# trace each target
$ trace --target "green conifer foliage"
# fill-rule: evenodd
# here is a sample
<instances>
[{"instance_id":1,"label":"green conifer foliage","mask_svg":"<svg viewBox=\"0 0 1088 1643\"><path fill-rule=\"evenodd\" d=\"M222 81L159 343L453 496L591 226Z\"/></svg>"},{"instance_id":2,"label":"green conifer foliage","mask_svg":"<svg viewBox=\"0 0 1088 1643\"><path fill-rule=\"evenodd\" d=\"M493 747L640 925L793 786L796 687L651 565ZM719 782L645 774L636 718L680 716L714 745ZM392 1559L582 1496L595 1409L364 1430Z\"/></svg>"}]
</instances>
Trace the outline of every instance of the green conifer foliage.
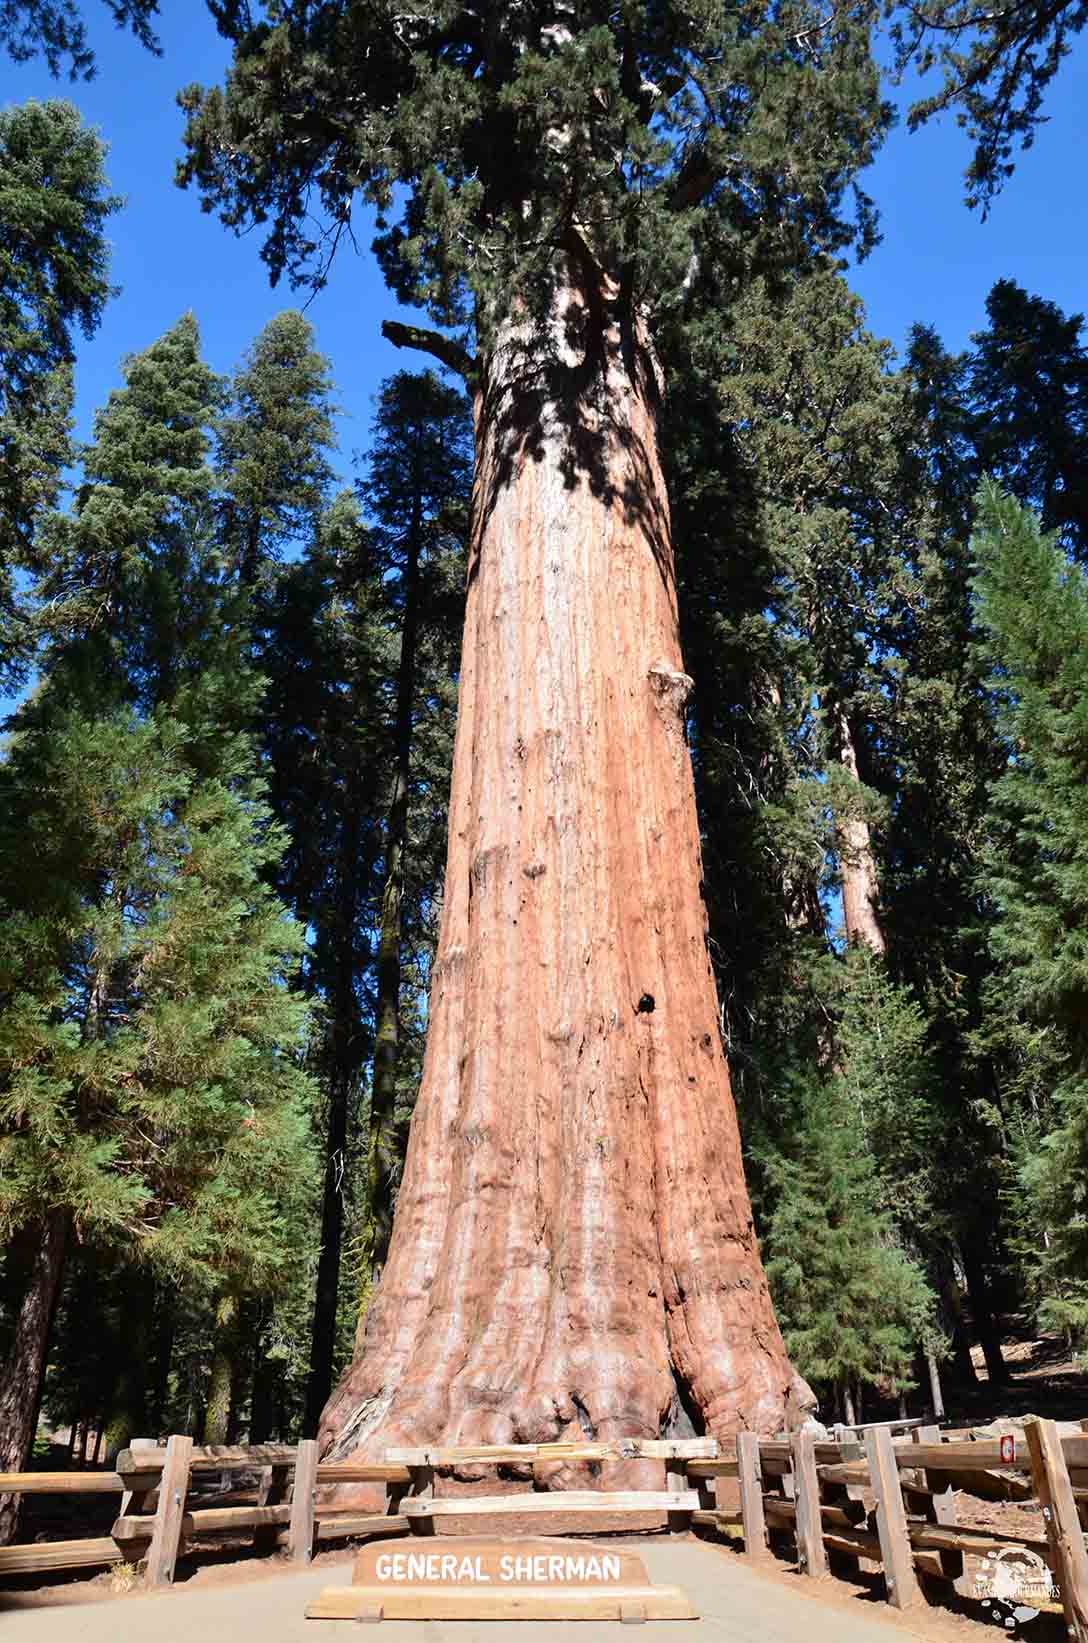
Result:
<instances>
[{"instance_id":1,"label":"green conifer foliage","mask_svg":"<svg viewBox=\"0 0 1088 1643\"><path fill-rule=\"evenodd\" d=\"M1007 763L993 790L993 812L985 862L985 884L998 912L990 941L999 964L1003 1008L1013 1005L1037 1030L1054 1083L1052 1107L1020 1153L1022 1180L1047 1237L1036 1250L1037 1279L1049 1304L1045 1313L1083 1341L1088 1331L1088 1214L1084 1190L1088 1175L1088 580L1031 513L988 482L980 491L978 527L972 543L977 598L986 654L994 669L993 683Z\"/></svg>"},{"instance_id":2,"label":"green conifer foliage","mask_svg":"<svg viewBox=\"0 0 1088 1643\"><path fill-rule=\"evenodd\" d=\"M861 947L848 952L833 1066L823 1078L808 1071L795 1094L798 1116L790 1135L763 1160L775 1201L766 1228L767 1271L789 1351L803 1374L833 1391L837 1412L849 1420L846 1399L865 1385L896 1391L911 1383L911 1365L919 1346L936 1343L935 1299L916 1251L935 1211L928 1194L925 1018L888 980L882 958Z\"/></svg>"},{"instance_id":3,"label":"green conifer foliage","mask_svg":"<svg viewBox=\"0 0 1088 1643\"><path fill-rule=\"evenodd\" d=\"M72 332L92 335L110 293L105 224L121 202L109 193L104 171L105 148L96 134L83 126L76 108L64 101L49 101L0 110L0 682L20 678L33 642L27 614L16 594L15 572L37 564L36 528L43 514L57 502L63 469L70 460Z\"/></svg>"},{"instance_id":4,"label":"green conifer foliage","mask_svg":"<svg viewBox=\"0 0 1088 1643\"><path fill-rule=\"evenodd\" d=\"M312 1089L297 1060L307 1033L307 1005L285 985L302 949L303 935L263 880L284 845L266 810L251 754L236 742L218 777L195 777L188 745L195 733L164 711L142 720L122 710L109 718L57 712L23 729L1 773L0 900L4 908L0 990L0 1230L5 1239L32 1221L66 1238L105 1240L181 1283L215 1292L272 1285L290 1259L300 1203L312 1189L309 1117ZM0 1437L8 1460L20 1461L45 1343L16 1331L0 1415Z\"/></svg>"},{"instance_id":5,"label":"green conifer foliage","mask_svg":"<svg viewBox=\"0 0 1088 1643\"><path fill-rule=\"evenodd\" d=\"M328 454L336 443L332 422L333 405L329 362L316 350L313 329L299 312L287 310L273 317L255 340L230 385L228 407L217 423L216 467L223 494L219 504L223 545L229 563L248 587L282 556L286 545L310 539L334 480Z\"/></svg>"},{"instance_id":6,"label":"green conifer foliage","mask_svg":"<svg viewBox=\"0 0 1088 1643\"><path fill-rule=\"evenodd\" d=\"M88 43L85 24L77 0L0 0L0 45L14 62L27 61L39 54L43 56L52 74L57 76L66 65L72 78L93 79L96 67L94 54ZM144 46L158 55L158 44L150 23L159 10L158 0L104 0L118 28L129 28Z\"/></svg>"},{"instance_id":7,"label":"green conifer foliage","mask_svg":"<svg viewBox=\"0 0 1088 1643\"><path fill-rule=\"evenodd\" d=\"M214 419L223 400L223 384L201 360L199 332L194 318L188 314L148 348L124 361L124 386L114 391L95 419L93 440L82 453L84 475L73 514L53 514L42 530L43 573L38 586L42 628L54 640L47 668L54 677L64 671L73 700L128 702L146 710L161 702L174 702L188 683L206 687L210 670L225 665L224 591L216 553L214 507L215 479L209 460ZM231 680L231 695L236 700L242 681Z\"/></svg>"},{"instance_id":8,"label":"green conifer foliage","mask_svg":"<svg viewBox=\"0 0 1088 1643\"><path fill-rule=\"evenodd\" d=\"M236 54L224 89L186 89L188 157L179 172L233 228L254 222L270 225L263 252L272 276L319 282L361 196L381 213L377 252L388 281L401 298L425 305L441 324L459 326L472 319L482 334L516 297L529 305L552 289L556 256L580 236L598 263L622 280L626 295L663 310L680 297L694 251L712 219L726 242L746 230L780 257L794 255L805 235L832 247L853 238L844 198L888 121L870 55L866 7L850 5L828 19L803 3L772 15L762 6L725 7L712 0L682 6L571 4L540 13L443 3L409 16L392 5L287 3L263 8L226 0L215 16ZM872 225L861 201L862 233Z\"/></svg>"}]
</instances>

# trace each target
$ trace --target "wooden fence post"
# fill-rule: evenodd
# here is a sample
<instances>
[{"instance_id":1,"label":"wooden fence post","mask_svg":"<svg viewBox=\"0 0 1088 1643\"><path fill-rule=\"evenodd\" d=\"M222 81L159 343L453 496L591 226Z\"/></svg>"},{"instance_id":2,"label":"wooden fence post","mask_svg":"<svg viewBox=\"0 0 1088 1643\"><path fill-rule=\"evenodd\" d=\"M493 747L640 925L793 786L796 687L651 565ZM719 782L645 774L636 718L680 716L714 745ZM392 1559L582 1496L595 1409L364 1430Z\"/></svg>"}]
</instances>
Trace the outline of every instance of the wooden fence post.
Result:
<instances>
[{"instance_id":1,"label":"wooden fence post","mask_svg":"<svg viewBox=\"0 0 1088 1643\"><path fill-rule=\"evenodd\" d=\"M929 1522L946 1527L955 1527L957 1522L954 1491L947 1482L947 1475L934 1471L924 1471L925 1493L913 1490L910 1484L902 1482L903 1493L911 1505L912 1510L918 1511ZM958 1579L964 1572L963 1552L947 1550L934 1553L916 1553L916 1563L923 1571L950 1580ZM912 1435L913 1443L936 1444L941 1443L940 1428L936 1425L927 1425L915 1429Z\"/></svg>"},{"instance_id":2,"label":"wooden fence post","mask_svg":"<svg viewBox=\"0 0 1088 1643\"><path fill-rule=\"evenodd\" d=\"M820 1490L814 1455L814 1435L812 1430L801 1429L792 1434L790 1440L791 1460L795 1483L796 1523L795 1528L799 1564L802 1572L814 1578L824 1578L828 1571L822 1529Z\"/></svg>"},{"instance_id":3,"label":"wooden fence post","mask_svg":"<svg viewBox=\"0 0 1088 1643\"><path fill-rule=\"evenodd\" d=\"M290 1466L274 1464L262 1467L256 1503L258 1508L279 1505L286 1500L291 1470ZM254 1529L253 1545L258 1552L270 1553L276 1548L278 1531L275 1525L258 1525Z\"/></svg>"},{"instance_id":4,"label":"wooden fence post","mask_svg":"<svg viewBox=\"0 0 1088 1643\"><path fill-rule=\"evenodd\" d=\"M745 1556L755 1561L766 1560L771 1556L767 1544L763 1499L763 1487L758 1435L750 1432L738 1433L736 1441Z\"/></svg>"},{"instance_id":5,"label":"wooden fence post","mask_svg":"<svg viewBox=\"0 0 1088 1643\"><path fill-rule=\"evenodd\" d=\"M297 1447L288 1541L288 1554L293 1562L308 1564L312 1558L315 1518L314 1493L316 1482L318 1455L316 1439L300 1440Z\"/></svg>"},{"instance_id":6,"label":"wooden fence post","mask_svg":"<svg viewBox=\"0 0 1088 1643\"><path fill-rule=\"evenodd\" d=\"M144 1487L138 1490L125 1489L122 1494L119 1516L142 1515L154 1509L157 1504L158 1484L149 1489ZM158 1448L158 1440L153 1438L132 1438L129 1445L131 1452Z\"/></svg>"},{"instance_id":7,"label":"wooden fence post","mask_svg":"<svg viewBox=\"0 0 1088 1643\"><path fill-rule=\"evenodd\" d=\"M169 1437L159 1488L159 1498L147 1561L146 1584L152 1588L173 1582L190 1476L190 1463L193 1446L192 1437L176 1435Z\"/></svg>"},{"instance_id":8,"label":"wooden fence post","mask_svg":"<svg viewBox=\"0 0 1088 1643\"><path fill-rule=\"evenodd\" d=\"M889 1604L900 1609L907 1609L922 1600L914 1569L912 1548L909 1540L898 1467L893 1440L886 1427L867 1431L865 1442L871 1482L877 1501L877 1527Z\"/></svg>"},{"instance_id":9,"label":"wooden fence post","mask_svg":"<svg viewBox=\"0 0 1088 1643\"><path fill-rule=\"evenodd\" d=\"M1063 1450L1054 1421L1029 1416L1025 1418L1024 1429L1029 1450L1034 1491L1041 1505L1053 1559L1053 1573L1059 1586L1068 1635L1078 1643L1088 1643L1088 1557Z\"/></svg>"}]
</instances>

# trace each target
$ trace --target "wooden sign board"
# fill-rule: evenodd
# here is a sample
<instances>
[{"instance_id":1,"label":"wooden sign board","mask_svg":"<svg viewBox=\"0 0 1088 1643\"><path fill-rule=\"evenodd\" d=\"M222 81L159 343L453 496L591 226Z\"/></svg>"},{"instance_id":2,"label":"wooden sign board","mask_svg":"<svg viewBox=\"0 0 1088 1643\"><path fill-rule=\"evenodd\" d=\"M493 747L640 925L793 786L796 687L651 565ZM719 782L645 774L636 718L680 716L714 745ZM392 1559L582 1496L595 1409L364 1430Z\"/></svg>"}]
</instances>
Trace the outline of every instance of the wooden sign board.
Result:
<instances>
[{"instance_id":1,"label":"wooden sign board","mask_svg":"<svg viewBox=\"0 0 1088 1643\"><path fill-rule=\"evenodd\" d=\"M307 1618L358 1619L610 1619L631 1621L698 1618L689 1600L677 1587L651 1585L642 1558L630 1550L556 1538L444 1538L437 1549L434 1541L410 1537L365 1547L356 1559L351 1587L327 1588L307 1610Z\"/></svg>"}]
</instances>

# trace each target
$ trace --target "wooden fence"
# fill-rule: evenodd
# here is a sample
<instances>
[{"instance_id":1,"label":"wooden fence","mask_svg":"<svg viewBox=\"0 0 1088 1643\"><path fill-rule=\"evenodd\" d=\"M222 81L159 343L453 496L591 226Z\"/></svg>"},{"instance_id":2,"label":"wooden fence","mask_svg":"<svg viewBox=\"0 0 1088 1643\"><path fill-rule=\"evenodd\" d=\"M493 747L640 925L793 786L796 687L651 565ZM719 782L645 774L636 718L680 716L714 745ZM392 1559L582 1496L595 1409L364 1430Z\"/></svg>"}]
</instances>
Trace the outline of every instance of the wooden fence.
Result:
<instances>
[{"instance_id":1,"label":"wooden fence","mask_svg":"<svg viewBox=\"0 0 1088 1643\"><path fill-rule=\"evenodd\" d=\"M1088 1434L1061 1438L1051 1421L1028 1419L1024 1439L965 1441L912 1421L853 1429L856 1435L823 1442L807 1430L771 1441L743 1433L727 1456L712 1439L389 1449L384 1463L317 1462L316 1444L198 1448L189 1437L172 1436L163 1448L146 1440L119 1454L114 1474L46 1473L0 1474L0 1492L121 1492L121 1509L108 1538L0 1548L0 1574L143 1561L151 1587L171 1582L180 1548L207 1535L252 1531L258 1549L285 1549L295 1562L309 1561L315 1541L434 1531L439 1517L546 1516L552 1533L607 1517L609 1528L652 1513L670 1526L742 1534L744 1554L755 1562L770 1557L769 1536L791 1535L800 1571L816 1580L829 1574L829 1552L881 1568L889 1603L904 1610L921 1600L920 1576L947 1581L959 1578L965 1553L986 1555L1021 1547L1050 1568L1073 1643L1088 1643L1088 1563L1082 1521L1088 1522ZM527 1466L638 1459L660 1463L665 1488L435 1495L435 1473L454 1467ZM955 1491L1036 1502L1041 1506L1043 1535L1009 1535L956 1522ZM315 1502L315 1490L344 1483L381 1484L385 1511L369 1514ZM234 1471L260 1475L254 1501L225 1505L221 1475ZM739 1511L718 1498L726 1488L739 1491ZM218 1496L200 1488L212 1475L221 1481Z\"/></svg>"},{"instance_id":2,"label":"wooden fence","mask_svg":"<svg viewBox=\"0 0 1088 1643\"><path fill-rule=\"evenodd\" d=\"M155 1587L172 1582L179 1551L193 1539L252 1531L257 1548L270 1551L284 1546L293 1561L309 1562L315 1541L406 1532L409 1521L394 1510L397 1495L411 1485L412 1475L404 1465L318 1463L316 1442L307 1439L296 1446L234 1446L196 1447L190 1437L171 1436L165 1446L142 1440L118 1455L114 1473L0 1473L0 1493L39 1494L120 1493L120 1511L108 1537L0 1547L0 1575L144 1561L146 1584ZM344 1483L377 1483L385 1486L386 1512L365 1514L315 1503L316 1488ZM225 1505L222 1489L212 1495L200 1486L231 1472L257 1474L259 1483L230 1495L231 1505Z\"/></svg>"},{"instance_id":3,"label":"wooden fence","mask_svg":"<svg viewBox=\"0 0 1088 1643\"><path fill-rule=\"evenodd\" d=\"M923 1600L918 1576L951 1582L962 1574L964 1554L993 1555L1023 1548L1049 1568L1065 1618L1067 1635L1078 1643L1088 1643L1088 1561L1082 1517L1088 1521L1088 1435L1060 1437L1052 1420L1026 1419L1023 1440L947 1441L934 1426L914 1429L910 1441L895 1442L886 1427L864 1430L864 1442L820 1442L804 1431L774 1442L744 1434L737 1438L736 1475L739 1481L740 1511L696 1514L708 1526L730 1530L740 1521L745 1554L756 1563L770 1556L768 1536L787 1531L794 1539L799 1571L817 1580L829 1573L828 1552L874 1563L882 1568L888 1603L904 1610ZM955 1489L993 1499L1004 1484L1007 1498L1039 1502L1042 1518L1042 1535L1008 1534L957 1522ZM870 1509L861 1497L869 1493L876 1501Z\"/></svg>"}]
</instances>

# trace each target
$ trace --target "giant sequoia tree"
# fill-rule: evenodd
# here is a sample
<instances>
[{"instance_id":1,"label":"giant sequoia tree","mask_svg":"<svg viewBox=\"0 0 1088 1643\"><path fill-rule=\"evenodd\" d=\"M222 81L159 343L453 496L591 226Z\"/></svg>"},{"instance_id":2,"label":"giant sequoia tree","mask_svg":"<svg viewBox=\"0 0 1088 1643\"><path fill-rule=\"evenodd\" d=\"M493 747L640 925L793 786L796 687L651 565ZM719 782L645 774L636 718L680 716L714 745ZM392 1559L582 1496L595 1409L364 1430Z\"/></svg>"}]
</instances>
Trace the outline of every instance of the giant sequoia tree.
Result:
<instances>
[{"instance_id":1,"label":"giant sequoia tree","mask_svg":"<svg viewBox=\"0 0 1088 1643\"><path fill-rule=\"evenodd\" d=\"M663 381L654 344L662 320L681 321L708 259L781 266L869 231L867 202L845 209L854 173L868 161L885 120L862 9L690 3L423 4L407 12L388 0L280 0L261 15L247 0L226 0L216 15L237 49L225 89L187 91L189 155L182 172L231 225L272 224L263 251L273 274L318 282L361 197L379 211L376 250L391 287L445 329L387 326L392 341L428 349L471 381L476 401L476 481L443 922L432 983L427 1054L388 1261L357 1358L326 1410L323 1439L338 1452L408 1440L536 1440L589 1433L654 1435L689 1416L714 1432L780 1426L789 1395L808 1401L782 1346L755 1243L706 947L667 498L657 448Z\"/></svg>"}]
</instances>

